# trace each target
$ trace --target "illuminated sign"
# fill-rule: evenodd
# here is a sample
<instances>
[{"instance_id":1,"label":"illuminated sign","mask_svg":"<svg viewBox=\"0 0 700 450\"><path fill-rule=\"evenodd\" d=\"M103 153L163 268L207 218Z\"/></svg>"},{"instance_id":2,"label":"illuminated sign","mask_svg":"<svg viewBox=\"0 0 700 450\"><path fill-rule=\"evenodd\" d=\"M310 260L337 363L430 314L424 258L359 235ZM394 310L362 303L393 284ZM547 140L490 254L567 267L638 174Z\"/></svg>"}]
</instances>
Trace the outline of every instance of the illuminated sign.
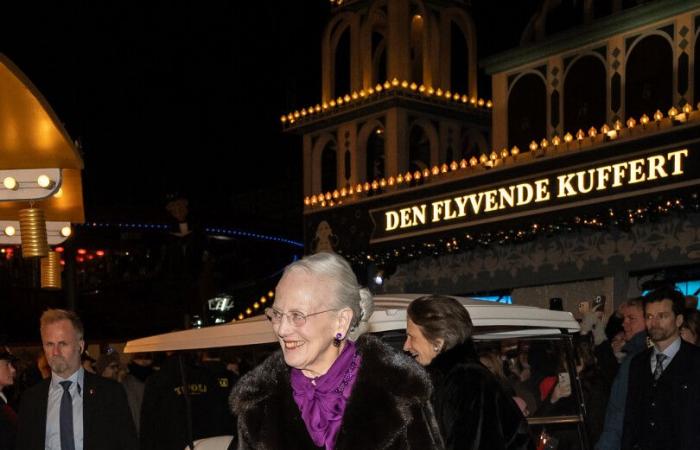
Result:
<instances>
[{"instance_id":1,"label":"illuminated sign","mask_svg":"<svg viewBox=\"0 0 700 450\"><path fill-rule=\"evenodd\" d=\"M611 200L700 183L699 179L685 176L691 154L687 148L668 151L658 151L621 160L614 160L585 165L563 171L553 171L533 177L425 199L418 202L370 210L370 216L375 225L371 243L446 230L552 211Z\"/></svg>"}]
</instances>

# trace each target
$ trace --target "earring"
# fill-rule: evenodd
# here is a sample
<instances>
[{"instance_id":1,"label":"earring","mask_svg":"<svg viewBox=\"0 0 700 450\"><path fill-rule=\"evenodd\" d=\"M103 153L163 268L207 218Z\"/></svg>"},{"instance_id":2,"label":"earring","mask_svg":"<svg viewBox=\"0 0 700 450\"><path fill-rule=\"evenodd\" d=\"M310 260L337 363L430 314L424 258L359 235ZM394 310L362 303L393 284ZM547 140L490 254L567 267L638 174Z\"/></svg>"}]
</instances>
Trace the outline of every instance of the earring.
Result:
<instances>
[{"instance_id":1,"label":"earring","mask_svg":"<svg viewBox=\"0 0 700 450\"><path fill-rule=\"evenodd\" d=\"M440 351L440 347L438 346L434 346L434 352L437 353Z\"/></svg>"},{"instance_id":2,"label":"earring","mask_svg":"<svg viewBox=\"0 0 700 450\"><path fill-rule=\"evenodd\" d=\"M339 347L342 340L342 335L341 333L337 333L334 338L333 340L333 344L335 347Z\"/></svg>"}]
</instances>

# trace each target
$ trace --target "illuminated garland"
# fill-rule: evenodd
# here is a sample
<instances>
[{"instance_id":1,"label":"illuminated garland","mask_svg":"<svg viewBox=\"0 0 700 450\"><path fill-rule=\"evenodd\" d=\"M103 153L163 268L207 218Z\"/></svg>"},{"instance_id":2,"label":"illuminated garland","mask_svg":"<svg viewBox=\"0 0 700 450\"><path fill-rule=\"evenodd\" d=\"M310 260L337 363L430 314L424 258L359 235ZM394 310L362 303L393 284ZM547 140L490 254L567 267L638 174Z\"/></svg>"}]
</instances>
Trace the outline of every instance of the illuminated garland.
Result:
<instances>
[{"instance_id":1,"label":"illuminated garland","mask_svg":"<svg viewBox=\"0 0 700 450\"><path fill-rule=\"evenodd\" d=\"M544 221L526 226L514 227L507 230L476 232L463 230L450 236L428 241L409 243L403 243L392 248L380 251L363 251L356 254L343 254L351 263L363 266L369 264L374 264L379 267L395 265L428 256L438 257L447 254L463 252L479 247L487 247L494 244L503 245L523 243L541 236L550 236L558 233L579 231L584 229L603 230L619 229L628 230L632 225L672 214L695 213L700 212L700 200L696 191L685 197L671 196L647 203L631 209L622 209L604 208L601 212L588 215L576 215L571 220L555 221Z\"/></svg>"},{"instance_id":2,"label":"illuminated garland","mask_svg":"<svg viewBox=\"0 0 700 450\"><path fill-rule=\"evenodd\" d=\"M283 125L291 125L297 122L309 119L328 112L333 112L345 106L352 105L375 98L385 91L399 91L409 92L427 98L443 100L447 103L490 109L494 106L492 101L457 93L453 93L449 90L422 85L418 85L414 82L400 81L396 78L366 89L362 89L326 102L291 112L285 115L281 116L280 120Z\"/></svg>"},{"instance_id":3,"label":"illuminated garland","mask_svg":"<svg viewBox=\"0 0 700 450\"><path fill-rule=\"evenodd\" d=\"M515 164L536 157L546 156L550 150L569 150L580 149L584 144L590 147L604 142L632 136L635 129L654 130L676 123L682 123L700 118L700 113L694 112L691 104L685 104L680 111L674 107L670 108L665 119L663 113L658 109L653 116L653 121L645 114L640 117L639 121L631 117L624 123L617 119L611 127L605 123L599 130L592 126L586 133L581 128L573 135L568 132L562 137L555 135L549 140L545 138L538 142L533 140L529 145L530 157L522 158L520 149L514 145L509 151L506 147L499 151L493 150L490 154L482 153L479 158L473 156L468 160L454 161L420 171L402 173L386 178L376 179L351 186L305 197L304 204L307 208L321 208L339 206L346 200L354 201L372 194L383 193L390 189L397 189L401 187L409 187L413 180L429 180L438 177L444 178L456 172L467 175L504 164ZM700 110L700 102L696 107Z\"/></svg>"},{"instance_id":4,"label":"illuminated garland","mask_svg":"<svg viewBox=\"0 0 700 450\"><path fill-rule=\"evenodd\" d=\"M249 306L245 309L245 313L239 313L237 317L231 320L234 322L237 320L242 320L247 317L251 317L254 315L253 313L261 309L264 311L263 305L274 298L274 291L270 290L266 295L262 295L259 300L255 301Z\"/></svg>"}]
</instances>

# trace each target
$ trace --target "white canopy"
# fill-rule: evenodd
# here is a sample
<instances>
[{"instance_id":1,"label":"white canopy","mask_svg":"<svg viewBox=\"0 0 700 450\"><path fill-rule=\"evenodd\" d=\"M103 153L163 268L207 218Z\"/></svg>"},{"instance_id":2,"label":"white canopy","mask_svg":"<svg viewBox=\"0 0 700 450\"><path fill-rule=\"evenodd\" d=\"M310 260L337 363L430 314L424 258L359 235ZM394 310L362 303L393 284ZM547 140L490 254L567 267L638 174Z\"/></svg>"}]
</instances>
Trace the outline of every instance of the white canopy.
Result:
<instances>
[{"instance_id":1,"label":"white canopy","mask_svg":"<svg viewBox=\"0 0 700 450\"><path fill-rule=\"evenodd\" d=\"M523 336L558 334L563 330L572 333L579 331L579 325L570 312L553 311L535 307L503 304L459 297L454 297L462 303L468 310L475 328L473 336L477 339L499 339ZM123 352L128 353L230 347L270 343L277 342L271 327L264 314L243 320L220 325L174 332L128 341ZM375 309L364 332L382 332L396 330L404 330L406 325L406 309L409 303L424 294L382 294L374 297Z\"/></svg>"}]
</instances>

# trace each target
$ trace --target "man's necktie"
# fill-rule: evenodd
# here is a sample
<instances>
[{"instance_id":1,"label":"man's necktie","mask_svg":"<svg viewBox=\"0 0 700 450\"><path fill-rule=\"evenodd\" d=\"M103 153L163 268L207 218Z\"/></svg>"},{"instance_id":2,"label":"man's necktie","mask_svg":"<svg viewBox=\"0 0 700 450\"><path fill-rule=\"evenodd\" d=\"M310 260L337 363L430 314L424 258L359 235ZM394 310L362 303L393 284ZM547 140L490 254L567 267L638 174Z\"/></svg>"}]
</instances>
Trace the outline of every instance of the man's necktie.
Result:
<instances>
[{"instance_id":1,"label":"man's necktie","mask_svg":"<svg viewBox=\"0 0 700 450\"><path fill-rule=\"evenodd\" d=\"M656 362L655 369L653 373L653 376L654 380L658 380L660 377L663 371L663 362L667 357L665 354L659 353L656 356Z\"/></svg>"},{"instance_id":2,"label":"man's necktie","mask_svg":"<svg viewBox=\"0 0 700 450\"><path fill-rule=\"evenodd\" d=\"M60 407L60 434L61 450L75 450L74 432L73 425L73 415L72 398L69 389L72 383L71 381L62 381L60 384L64 390L61 400Z\"/></svg>"}]
</instances>

